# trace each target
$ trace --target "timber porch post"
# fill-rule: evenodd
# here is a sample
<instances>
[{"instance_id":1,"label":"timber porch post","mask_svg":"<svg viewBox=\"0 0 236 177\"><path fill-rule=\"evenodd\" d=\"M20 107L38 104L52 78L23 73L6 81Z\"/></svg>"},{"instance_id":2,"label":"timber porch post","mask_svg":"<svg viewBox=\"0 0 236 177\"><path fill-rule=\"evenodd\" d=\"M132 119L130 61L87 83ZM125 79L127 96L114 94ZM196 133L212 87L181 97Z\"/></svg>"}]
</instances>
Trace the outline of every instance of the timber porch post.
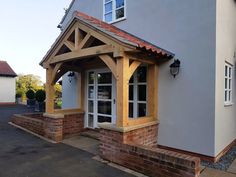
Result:
<instances>
[{"instance_id":1,"label":"timber porch post","mask_svg":"<svg viewBox=\"0 0 236 177\"><path fill-rule=\"evenodd\" d=\"M129 58L125 56L122 57L117 59L117 99L117 127L123 127L127 126L128 122L128 92L129 80L127 72L129 72Z\"/></svg>"},{"instance_id":2,"label":"timber porch post","mask_svg":"<svg viewBox=\"0 0 236 177\"><path fill-rule=\"evenodd\" d=\"M53 69L50 65L49 68L46 69L46 89L45 87L46 93L46 113L50 114L54 113L54 92L55 94L54 86L52 81Z\"/></svg>"}]
</instances>

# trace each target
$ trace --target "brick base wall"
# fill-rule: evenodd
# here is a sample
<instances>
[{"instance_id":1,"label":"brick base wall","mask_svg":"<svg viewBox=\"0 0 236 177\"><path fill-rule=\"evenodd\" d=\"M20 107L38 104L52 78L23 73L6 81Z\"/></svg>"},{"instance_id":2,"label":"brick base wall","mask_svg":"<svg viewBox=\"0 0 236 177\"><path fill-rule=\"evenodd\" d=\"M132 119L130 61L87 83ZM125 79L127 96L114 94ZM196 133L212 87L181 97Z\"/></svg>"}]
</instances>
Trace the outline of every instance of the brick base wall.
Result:
<instances>
[{"instance_id":1,"label":"brick base wall","mask_svg":"<svg viewBox=\"0 0 236 177\"><path fill-rule=\"evenodd\" d=\"M43 121L36 118L29 118L25 116L18 115L14 115L12 119L12 122L17 125L18 125L35 133L43 136L45 135L44 127L44 123Z\"/></svg>"},{"instance_id":2,"label":"brick base wall","mask_svg":"<svg viewBox=\"0 0 236 177\"><path fill-rule=\"evenodd\" d=\"M63 117L57 117L43 116L43 114L35 114L15 115L13 116L11 121L15 124L27 129L35 133L58 142L62 141L63 138L73 135L78 134L84 130L84 113L78 113L68 114L68 113Z\"/></svg>"},{"instance_id":3,"label":"brick base wall","mask_svg":"<svg viewBox=\"0 0 236 177\"><path fill-rule=\"evenodd\" d=\"M123 143L127 144L132 143L140 145L153 146L157 146L158 129L158 125L157 124L141 128L126 132L122 133L121 132L121 136L123 136Z\"/></svg>"},{"instance_id":4,"label":"brick base wall","mask_svg":"<svg viewBox=\"0 0 236 177\"><path fill-rule=\"evenodd\" d=\"M62 134L63 126L63 118L55 118L45 117L45 123L44 127L45 133L45 137L53 140L57 142L58 142L62 141L63 137L63 132Z\"/></svg>"},{"instance_id":5,"label":"brick base wall","mask_svg":"<svg viewBox=\"0 0 236 177\"><path fill-rule=\"evenodd\" d=\"M112 130L108 130L101 127L100 134L101 134L100 141L100 154L102 158L137 171L150 176L157 177L155 176L168 177L198 177L200 174L200 159L179 153L154 147L153 147L153 141L151 141L153 136L145 136L147 137L151 137L150 140L143 140L144 135L139 142L137 137L127 138L132 135L134 136L143 136L138 134L138 132L151 132L154 127L146 127L146 130L137 130L131 133L127 133L119 132Z\"/></svg>"},{"instance_id":6,"label":"brick base wall","mask_svg":"<svg viewBox=\"0 0 236 177\"><path fill-rule=\"evenodd\" d=\"M65 116L63 120L63 136L64 138L70 136L77 134L83 131L84 131L84 114L82 113L78 113L74 114L66 115Z\"/></svg>"}]
</instances>

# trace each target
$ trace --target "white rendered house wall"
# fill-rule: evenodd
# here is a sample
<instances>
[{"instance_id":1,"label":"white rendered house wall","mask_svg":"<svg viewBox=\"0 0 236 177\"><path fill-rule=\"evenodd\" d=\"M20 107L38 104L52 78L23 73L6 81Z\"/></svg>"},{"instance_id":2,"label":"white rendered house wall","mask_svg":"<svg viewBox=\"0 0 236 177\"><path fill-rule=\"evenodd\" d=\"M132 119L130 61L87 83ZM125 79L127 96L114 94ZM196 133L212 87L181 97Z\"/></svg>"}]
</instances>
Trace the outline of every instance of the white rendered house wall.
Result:
<instances>
[{"instance_id":1,"label":"white rendered house wall","mask_svg":"<svg viewBox=\"0 0 236 177\"><path fill-rule=\"evenodd\" d=\"M15 78L9 77L0 77L0 104L3 103L14 103L15 101L15 87L16 83Z\"/></svg>"}]
</instances>

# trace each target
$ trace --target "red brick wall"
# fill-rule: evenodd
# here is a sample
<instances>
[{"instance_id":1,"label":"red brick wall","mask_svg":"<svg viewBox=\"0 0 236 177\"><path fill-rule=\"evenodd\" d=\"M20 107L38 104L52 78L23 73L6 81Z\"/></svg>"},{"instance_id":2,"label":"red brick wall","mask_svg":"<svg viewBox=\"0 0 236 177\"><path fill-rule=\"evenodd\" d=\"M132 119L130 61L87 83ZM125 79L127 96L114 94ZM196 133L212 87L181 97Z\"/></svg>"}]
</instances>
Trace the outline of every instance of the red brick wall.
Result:
<instances>
[{"instance_id":1,"label":"red brick wall","mask_svg":"<svg viewBox=\"0 0 236 177\"><path fill-rule=\"evenodd\" d=\"M165 177L169 176L170 177L195 177L199 176L200 172L200 159L186 155L170 151L152 147L145 145L140 145L140 142L136 143L138 139L134 138L129 139L133 139L135 143L131 143L131 140L123 144L124 137L127 135L122 135L123 133L110 130L101 129L100 145L100 149L101 157L105 159L137 171L150 176L157 177L155 176ZM141 142L145 142L142 144L149 144L141 138Z\"/></svg>"},{"instance_id":2,"label":"red brick wall","mask_svg":"<svg viewBox=\"0 0 236 177\"><path fill-rule=\"evenodd\" d=\"M29 130L35 133L43 136L45 135L44 126L44 122L41 120L34 118L29 118L25 116L15 115L14 115L12 119L12 121L13 123Z\"/></svg>"},{"instance_id":3,"label":"red brick wall","mask_svg":"<svg viewBox=\"0 0 236 177\"><path fill-rule=\"evenodd\" d=\"M68 136L77 134L83 131L84 129L84 113L77 113L75 114L65 115L64 119L63 120L63 137L67 137Z\"/></svg>"},{"instance_id":4,"label":"red brick wall","mask_svg":"<svg viewBox=\"0 0 236 177\"><path fill-rule=\"evenodd\" d=\"M153 146L157 146L157 141L158 129L158 125L152 125L150 126L138 129L123 133L123 135L122 135L124 139L123 138L123 143L128 144L128 143L132 143L142 145Z\"/></svg>"},{"instance_id":5,"label":"red brick wall","mask_svg":"<svg viewBox=\"0 0 236 177\"><path fill-rule=\"evenodd\" d=\"M13 115L12 122L37 134L44 136L57 142L61 142L64 137L72 135L77 134L83 131L84 129L84 113L68 114L63 118L44 117L43 114L39 114L35 113L37 114Z\"/></svg>"},{"instance_id":6,"label":"red brick wall","mask_svg":"<svg viewBox=\"0 0 236 177\"><path fill-rule=\"evenodd\" d=\"M63 118L53 118L45 117L45 122L44 127L45 133L45 137L53 140L57 142L58 142L62 141L63 137Z\"/></svg>"}]
</instances>

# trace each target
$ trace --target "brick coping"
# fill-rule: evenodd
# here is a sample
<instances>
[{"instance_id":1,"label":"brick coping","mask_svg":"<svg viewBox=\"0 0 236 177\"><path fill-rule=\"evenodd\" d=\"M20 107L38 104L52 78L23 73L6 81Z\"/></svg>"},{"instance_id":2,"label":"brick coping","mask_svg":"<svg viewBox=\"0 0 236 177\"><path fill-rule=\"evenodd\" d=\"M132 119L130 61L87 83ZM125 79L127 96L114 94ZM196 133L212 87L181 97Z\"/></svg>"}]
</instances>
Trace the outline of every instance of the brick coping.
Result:
<instances>
[{"instance_id":1,"label":"brick coping","mask_svg":"<svg viewBox=\"0 0 236 177\"><path fill-rule=\"evenodd\" d=\"M103 128L101 129L112 130L117 132L121 132L123 133L131 131L138 129L144 128L150 126L154 125L158 125L160 123L157 121L153 121L151 122L150 122L138 125L125 127L118 127L114 124L110 123L98 123L98 127Z\"/></svg>"},{"instance_id":2,"label":"brick coping","mask_svg":"<svg viewBox=\"0 0 236 177\"><path fill-rule=\"evenodd\" d=\"M27 115L31 115L29 114L24 114L26 115L18 114L14 114L13 116L26 119L30 120L34 120L36 122L43 122L43 120L31 117L25 116Z\"/></svg>"},{"instance_id":3,"label":"brick coping","mask_svg":"<svg viewBox=\"0 0 236 177\"><path fill-rule=\"evenodd\" d=\"M43 116L46 117L56 119L62 119L66 117L64 116L71 115L80 114L84 114L84 112L80 111L76 111L72 112L60 113L44 113Z\"/></svg>"}]
</instances>

